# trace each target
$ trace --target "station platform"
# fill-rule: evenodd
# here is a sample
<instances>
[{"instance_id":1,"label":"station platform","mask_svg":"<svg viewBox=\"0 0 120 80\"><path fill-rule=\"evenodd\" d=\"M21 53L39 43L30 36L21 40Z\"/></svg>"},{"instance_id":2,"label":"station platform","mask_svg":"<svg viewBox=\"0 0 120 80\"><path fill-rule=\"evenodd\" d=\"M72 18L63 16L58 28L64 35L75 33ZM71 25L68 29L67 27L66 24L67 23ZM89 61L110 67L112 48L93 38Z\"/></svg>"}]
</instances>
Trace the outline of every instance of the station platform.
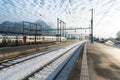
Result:
<instances>
[{"instance_id":1,"label":"station platform","mask_svg":"<svg viewBox=\"0 0 120 80\"><path fill-rule=\"evenodd\" d=\"M80 48L80 53L78 57L77 57L75 62L72 68L70 75L69 75L67 80L120 80L120 49L112 46L104 45L106 44L96 43L92 43L86 42L84 46L82 46L81 50ZM61 43L47 46L46 48L44 45L44 48L39 46L38 48L38 46L35 48L35 46L31 46L36 49L40 51L41 50L53 48L72 44L77 43L75 42L63 42L65 43ZM16 55L12 53L5 54L1 53L0 59L5 58L6 60L6 58L14 55L15 56L19 54L17 52ZM31 52L31 50L34 50L32 49L28 50ZM6 47L5 49L7 49ZM23 51L25 51L24 49ZM26 53L28 53L27 51ZM8 51L9 53L9 50Z\"/></svg>"},{"instance_id":2,"label":"station platform","mask_svg":"<svg viewBox=\"0 0 120 80\"><path fill-rule=\"evenodd\" d=\"M71 74L68 80L120 80L120 49L118 48L114 48L116 47L109 46L99 43L91 43L87 42L83 49L83 50L80 54L74 65L73 70L72 69Z\"/></svg>"},{"instance_id":3,"label":"station platform","mask_svg":"<svg viewBox=\"0 0 120 80\"><path fill-rule=\"evenodd\" d=\"M87 52L87 56L88 68L89 76L89 80L120 80L120 49L113 47L98 43L92 43L94 44L89 43L88 42L86 46L87 50L86 48Z\"/></svg>"}]
</instances>

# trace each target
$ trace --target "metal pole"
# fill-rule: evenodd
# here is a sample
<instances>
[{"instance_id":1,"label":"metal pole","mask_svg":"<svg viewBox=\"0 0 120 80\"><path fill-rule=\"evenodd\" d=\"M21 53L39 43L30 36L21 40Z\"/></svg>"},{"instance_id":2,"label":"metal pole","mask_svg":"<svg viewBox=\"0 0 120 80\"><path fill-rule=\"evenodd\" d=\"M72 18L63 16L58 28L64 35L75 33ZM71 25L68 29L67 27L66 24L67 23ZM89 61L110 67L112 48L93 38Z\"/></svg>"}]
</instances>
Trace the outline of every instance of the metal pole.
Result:
<instances>
[{"instance_id":1,"label":"metal pole","mask_svg":"<svg viewBox=\"0 0 120 80\"><path fill-rule=\"evenodd\" d=\"M56 37L57 35L57 40L55 41L59 41L59 18L57 18L57 33Z\"/></svg>"},{"instance_id":2,"label":"metal pole","mask_svg":"<svg viewBox=\"0 0 120 80\"><path fill-rule=\"evenodd\" d=\"M23 22L23 35L24 33L24 20Z\"/></svg>"},{"instance_id":3,"label":"metal pole","mask_svg":"<svg viewBox=\"0 0 120 80\"><path fill-rule=\"evenodd\" d=\"M65 22L63 22L63 37L65 37Z\"/></svg>"},{"instance_id":4,"label":"metal pole","mask_svg":"<svg viewBox=\"0 0 120 80\"><path fill-rule=\"evenodd\" d=\"M32 31L31 26L32 24L30 22L30 26L29 35L31 34L31 29Z\"/></svg>"},{"instance_id":5,"label":"metal pole","mask_svg":"<svg viewBox=\"0 0 120 80\"><path fill-rule=\"evenodd\" d=\"M36 24L35 35L35 43L36 45L36 40L37 30L37 26Z\"/></svg>"},{"instance_id":6,"label":"metal pole","mask_svg":"<svg viewBox=\"0 0 120 80\"><path fill-rule=\"evenodd\" d=\"M61 23L62 21L60 19L60 43L61 41L61 27L62 29Z\"/></svg>"},{"instance_id":7,"label":"metal pole","mask_svg":"<svg viewBox=\"0 0 120 80\"><path fill-rule=\"evenodd\" d=\"M42 24L41 26L41 36L42 34Z\"/></svg>"},{"instance_id":8,"label":"metal pole","mask_svg":"<svg viewBox=\"0 0 120 80\"><path fill-rule=\"evenodd\" d=\"M93 9L91 9L91 43L93 43Z\"/></svg>"},{"instance_id":9,"label":"metal pole","mask_svg":"<svg viewBox=\"0 0 120 80\"><path fill-rule=\"evenodd\" d=\"M89 41L91 41L91 24L89 24Z\"/></svg>"},{"instance_id":10,"label":"metal pole","mask_svg":"<svg viewBox=\"0 0 120 80\"><path fill-rule=\"evenodd\" d=\"M66 22L64 27L65 29L65 33L64 31L65 34L65 38L66 36Z\"/></svg>"}]
</instances>

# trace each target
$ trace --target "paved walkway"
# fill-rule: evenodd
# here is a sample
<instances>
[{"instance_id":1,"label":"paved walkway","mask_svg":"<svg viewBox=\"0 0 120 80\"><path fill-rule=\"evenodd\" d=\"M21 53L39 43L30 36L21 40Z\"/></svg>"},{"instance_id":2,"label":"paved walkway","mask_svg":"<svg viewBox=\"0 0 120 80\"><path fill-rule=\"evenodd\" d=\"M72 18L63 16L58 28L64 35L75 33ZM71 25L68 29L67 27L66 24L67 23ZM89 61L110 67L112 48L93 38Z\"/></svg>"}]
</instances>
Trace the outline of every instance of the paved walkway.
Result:
<instances>
[{"instance_id":1,"label":"paved walkway","mask_svg":"<svg viewBox=\"0 0 120 80\"><path fill-rule=\"evenodd\" d=\"M81 72L80 76L80 80L89 80L88 67L87 59L86 52L86 46L85 44L84 48L82 60Z\"/></svg>"},{"instance_id":2,"label":"paved walkway","mask_svg":"<svg viewBox=\"0 0 120 80\"><path fill-rule=\"evenodd\" d=\"M88 43L87 46L87 50L88 64L89 74L90 80L120 80L120 49L108 46L98 43L93 43L95 44Z\"/></svg>"}]
</instances>

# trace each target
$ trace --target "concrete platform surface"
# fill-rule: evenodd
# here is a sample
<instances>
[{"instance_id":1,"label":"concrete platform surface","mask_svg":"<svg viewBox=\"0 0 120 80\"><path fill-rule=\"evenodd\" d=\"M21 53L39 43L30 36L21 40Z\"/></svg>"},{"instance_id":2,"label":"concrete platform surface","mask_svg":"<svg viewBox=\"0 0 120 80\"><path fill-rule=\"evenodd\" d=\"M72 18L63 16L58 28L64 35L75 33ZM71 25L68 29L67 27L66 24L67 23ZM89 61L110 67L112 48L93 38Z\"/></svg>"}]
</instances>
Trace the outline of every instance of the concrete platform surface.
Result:
<instances>
[{"instance_id":1,"label":"concrete platform surface","mask_svg":"<svg viewBox=\"0 0 120 80\"><path fill-rule=\"evenodd\" d=\"M92 43L87 43L87 54L88 62L89 76L90 80L120 80L120 49L104 45L104 44L97 43L91 44Z\"/></svg>"}]
</instances>

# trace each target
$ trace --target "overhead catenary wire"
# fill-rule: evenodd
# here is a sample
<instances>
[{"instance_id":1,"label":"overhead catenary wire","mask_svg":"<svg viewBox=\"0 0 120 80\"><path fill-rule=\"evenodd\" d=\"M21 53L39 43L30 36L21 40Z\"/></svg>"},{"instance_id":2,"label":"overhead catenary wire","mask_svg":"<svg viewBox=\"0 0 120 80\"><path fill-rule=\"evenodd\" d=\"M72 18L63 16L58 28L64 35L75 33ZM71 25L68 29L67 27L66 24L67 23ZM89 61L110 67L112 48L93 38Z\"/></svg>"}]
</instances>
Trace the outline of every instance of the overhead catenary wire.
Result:
<instances>
[{"instance_id":1,"label":"overhead catenary wire","mask_svg":"<svg viewBox=\"0 0 120 80\"><path fill-rule=\"evenodd\" d=\"M110 7L106 10L108 11L105 11L105 12L96 25L97 27L105 17L110 11L110 10L113 6L116 1L117 0L114 0Z\"/></svg>"},{"instance_id":2,"label":"overhead catenary wire","mask_svg":"<svg viewBox=\"0 0 120 80\"><path fill-rule=\"evenodd\" d=\"M22 19L22 17L26 17L26 14L30 14L27 17L31 19L35 19L39 17L41 17L39 15L43 15L38 10L44 11L42 9L44 9L44 6L40 4L40 1L38 2L38 4L35 5L38 5L42 7L39 7L39 8L34 9L33 11L35 12L32 12L30 11L30 7L27 7L28 11L24 9L24 11L22 11L23 13L18 13L19 16L22 16L18 18ZM104 15L102 16L102 18L98 21L98 25L101 22L106 14L109 12L109 9L112 7L112 4L111 7L109 7L107 13L104 13ZM13 5L19 9L23 10L23 7L21 7L20 5ZM16 19L18 16L16 16L14 17L14 15L13 14L10 14L8 13L8 16L10 16ZM62 11L65 11L63 9L62 10L59 10L59 14L55 14L55 15L58 15L61 14L62 15L61 13L62 13ZM32 3L29 0L27 1L28 3L27 4L30 5ZM17 3L23 4L19 1L18 0L13 0L16 1ZM72 8L73 6L71 6L71 7L69 6L71 9L70 10L72 10ZM116 0L114 0L113 5L115 3ZM71 2L71 0L68 1ZM52 3L50 3L52 5ZM73 13L73 11L71 11ZM65 6L66 4L64 5ZM41 8L39 9L39 8ZM57 12L57 10L56 11ZM36 14L38 14L36 15ZM43 17L45 17L43 16ZM26 3L25 3L26 4ZM54 12L55 13L55 12ZM67 15L67 14L66 14ZM12 15L13 15L13 16ZM65 16L64 16L65 17ZM73 20L72 21L73 21Z\"/></svg>"},{"instance_id":3,"label":"overhead catenary wire","mask_svg":"<svg viewBox=\"0 0 120 80\"><path fill-rule=\"evenodd\" d=\"M33 19L34 17L32 16L36 16L35 15L31 13L32 12L25 10L27 11L23 11L24 13L23 14L21 13L18 14L24 17L25 17L25 14L30 14L29 17L29 18ZM15 16L11 16L14 14L8 13L5 11L5 10L0 8L3 12L4 10L4 14L6 12L6 14L12 17L17 17ZM21 6L17 5L18 6L14 5L14 7L18 7L17 8L22 10L23 8ZM16 1L16 2L20 3L17 1ZM19 18L21 18L20 16ZM31 15L31 16L30 17L30 15Z\"/></svg>"}]
</instances>

